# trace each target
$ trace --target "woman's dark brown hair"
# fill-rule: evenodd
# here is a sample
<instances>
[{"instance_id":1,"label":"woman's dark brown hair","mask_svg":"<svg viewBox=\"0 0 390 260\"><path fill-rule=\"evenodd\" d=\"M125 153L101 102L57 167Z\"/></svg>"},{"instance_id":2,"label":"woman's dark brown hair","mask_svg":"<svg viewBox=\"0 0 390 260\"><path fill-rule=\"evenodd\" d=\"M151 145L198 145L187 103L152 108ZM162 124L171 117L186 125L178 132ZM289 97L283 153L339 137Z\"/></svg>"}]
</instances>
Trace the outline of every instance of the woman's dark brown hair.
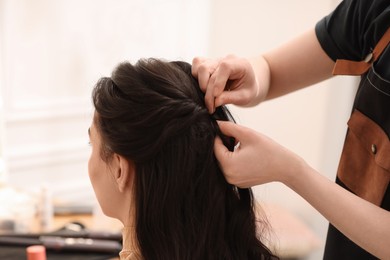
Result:
<instances>
[{"instance_id":1,"label":"woman's dark brown hair","mask_svg":"<svg viewBox=\"0 0 390 260\"><path fill-rule=\"evenodd\" d=\"M141 253L145 259L185 260L190 259L273 259L272 254L260 240L257 231L253 197L250 189L240 189L226 182L213 152L214 138L219 134L229 149L233 149L234 141L221 135L215 120L232 120L229 111L224 107L219 107L213 115L208 114L204 101L204 95L200 90L197 80L191 74L191 66L184 62L170 62L154 59L139 60L135 65L127 62L121 63L113 72L111 78L100 78L93 91L93 101L96 111L95 124L102 137L104 147L101 157L108 161L114 152L134 162L136 170L134 191L136 212L136 235Z\"/></svg>"}]
</instances>

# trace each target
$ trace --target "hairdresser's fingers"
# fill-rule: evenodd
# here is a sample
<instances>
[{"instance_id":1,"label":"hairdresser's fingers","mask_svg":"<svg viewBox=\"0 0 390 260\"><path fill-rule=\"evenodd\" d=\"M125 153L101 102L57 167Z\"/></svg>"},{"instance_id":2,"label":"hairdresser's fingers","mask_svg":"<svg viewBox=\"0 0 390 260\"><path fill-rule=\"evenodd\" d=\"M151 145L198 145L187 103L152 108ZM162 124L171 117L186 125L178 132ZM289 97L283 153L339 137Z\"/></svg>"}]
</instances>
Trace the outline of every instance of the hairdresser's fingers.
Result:
<instances>
[{"instance_id":1,"label":"hairdresser's fingers","mask_svg":"<svg viewBox=\"0 0 390 260\"><path fill-rule=\"evenodd\" d=\"M215 107L218 107L222 105L229 104L233 104L241 106L245 106L246 105L250 102L251 96L250 92L243 89L239 89L235 90L225 91L215 98L214 103Z\"/></svg>"},{"instance_id":2,"label":"hairdresser's fingers","mask_svg":"<svg viewBox=\"0 0 390 260\"><path fill-rule=\"evenodd\" d=\"M230 158L232 152L228 150L228 149L223 143L220 137L218 135L215 140L214 147L214 152L217 159L222 165L222 168L226 163L226 159Z\"/></svg>"},{"instance_id":3,"label":"hairdresser's fingers","mask_svg":"<svg viewBox=\"0 0 390 260\"><path fill-rule=\"evenodd\" d=\"M201 89L204 91L208 83L210 75L208 72L207 68L204 65L205 60L206 62L206 58L200 57L195 57L192 62L192 75L196 78L197 78Z\"/></svg>"},{"instance_id":4,"label":"hairdresser's fingers","mask_svg":"<svg viewBox=\"0 0 390 260\"><path fill-rule=\"evenodd\" d=\"M192 72L193 76L197 78L201 89L205 94L205 103L208 110L211 115L214 111L215 106L214 103L214 99L215 99L213 94L214 90L213 88L213 84L210 85L210 79L213 74L218 66L218 60L199 58L194 58L192 68Z\"/></svg>"},{"instance_id":5,"label":"hairdresser's fingers","mask_svg":"<svg viewBox=\"0 0 390 260\"><path fill-rule=\"evenodd\" d=\"M215 101L214 88L214 84L210 84L210 81L214 74L216 69L218 66L218 61L216 60L206 60L201 63L201 64L197 66L196 71L200 88L205 94L205 103L208 110L211 115L215 110L214 99Z\"/></svg>"},{"instance_id":6,"label":"hairdresser's fingers","mask_svg":"<svg viewBox=\"0 0 390 260\"><path fill-rule=\"evenodd\" d=\"M223 143L220 137L217 136L215 139L214 148L214 153L224 174L225 178L228 182L232 184L237 185L241 182L241 180L237 180L239 175L239 173L237 170L237 166L234 161L235 161L235 153L237 152L232 152L228 150L226 146Z\"/></svg>"},{"instance_id":7,"label":"hairdresser's fingers","mask_svg":"<svg viewBox=\"0 0 390 260\"><path fill-rule=\"evenodd\" d=\"M250 63L245 59L236 57L232 55L230 55L220 61L218 66L210 77L207 88L207 92L209 92L206 98L206 105L210 111L212 103L216 107L226 104L232 104L245 106L248 105L253 97L253 93L256 86L256 82L253 70Z\"/></svg>"},{"instance_id":8,"label":"hairdresser's fingers","mask_svg":"<svg viewBox=\"0 0 390 260\"><path fill-rule=\"evenodd\" d=\"M221 70L219 65L211 75L208 83L206 92L205 97L205 103L207 108L210 113L214 112L216 107L215 102L216 98L217 98L222 94L225 89L230 76L227 71L223 69Z\"/></svg>"},{"instance_id":9,"label":"hairdresser's fingers","mask_svg":"<svg viewBox=\"0 0 390 260\"><path fill-rule=\"evenodd\" d=\"M230 166L231 162L236 158L234 158L238 153L238 149L236 149L233 152L229 150L228 149L223 143L219 137L215 140L214 151L216 157L221 164L223 168L226 168L228 173L231 169L232 170ZM239 136L241 135L240 132L240 127L234 123L225 121L217 121L217 122L222 133L227 136L235 138L236 146L236 147L241 145ZM234 167L234 162L233 165Z\"/></svg>"},{"instance_id":10,"label":"hairdresser's fingers","mask_svg":"<svg viewBox=\"0 0 390 260\"><path fill-rule=\"evenodd\" d=\"M192 74L194 77L198 79L199 85L202 91L206 92L209 82L209 80L212 74L215 70L218 65L218 60L208 59L201 57L195 57L192 62Z\"/></svg>"},{"instance_id":11,"label":"hairdresser's fingers","mask_svg":"<svg viewBox=\"0 0 390 260\"><path fill-rule=\"evenodd\" d=\"M197 78L198 76L199 67L202 63L206 61L206 58L202 57L195 57L194 59L193 57L192 63L191 72L193 76Z\"/></svg>"},{"instance_id":12,"label":"hairdresser's fingers","mask_svg":"<svg viewBox=\"0 0 390 260\"><path fill-rule=\"evenodd\" d=\"M250 184L246 180L247 178L241 174L243 169L240 169L240 159L236 156L238 152L236 149L234 152L229 151L222 141L220 137L217 136L215 139L214 148L214 153L219 163L225 177L228 183L235 185L239 187L244 188L250 187Z\"/></svg>"},{"instance_id":13,"label":"hairdresser's fingers","mask_svg":"<svg viewBox=\"0 0 390 260\"><path fill-rule=\"evenodd\" d=\"M214 111L214 108L217 107L214 102L216 98L223 94L225 90L229 91L232 84L228 84L229 80L234 80L237 78L236 71L237 68L234 62L233 63L231 59L228 55L228 57L220 61L220 63L211 76L207 87L207 91L205 99L206 105L209 111Z\"/></svg>"},{"instance_id":14,"label":"hairdresser's fingers","mask_svg":"<svg viewBox=\"0 0 390 260\"><path fill-rule=\"evenodd\" d=\"M258 159L263 157L259 154L262 152L258 150L258 137L256 132L246 127L235 124L231 122L221 121L217 121L221 132L227 136L234 137L239 144L232 153L222 143L220 140L215 142L214 149L215 155L221 166L225 177L228 182L241 188L245 188L260 184L264 181L258 179L262 177L258 173L259 169L262 169L262 160Z\"/></svg>"},{"instance_id":15,"label":"hairdresser's fingers","mask_svg":"<svg viewBox=\"0 0 390 260\"><path fill-rule=\"evenodd\" d=\"M246 142L247 136L250 133L248 128L241 126L229 121L217 121L217 122L222 133L227 136L232 137L236 139L236 141L242 142Z\"/></svg>"},{"instance_id":16,"label":"hairdresser's fingers","mask_svg":"<svg viewBox=\"0 0 390 260\"><path fill-rule=\"evenodd\" d=\"M234 152L229 151L228 149L223 143L219 137L217 137L215 142L214 149L214 150L216 157L220 162L223 166L227 164L229 164L229 159L231 159L233 155ZM223 134L230 137L234 137L236 141L236 145L239 141L239 138L236 137L239 135L239 130L237 131L236 127L237 125L231 122L223 121L217 121L218 124L220 129Z\"/></svg>"}]
</instances>

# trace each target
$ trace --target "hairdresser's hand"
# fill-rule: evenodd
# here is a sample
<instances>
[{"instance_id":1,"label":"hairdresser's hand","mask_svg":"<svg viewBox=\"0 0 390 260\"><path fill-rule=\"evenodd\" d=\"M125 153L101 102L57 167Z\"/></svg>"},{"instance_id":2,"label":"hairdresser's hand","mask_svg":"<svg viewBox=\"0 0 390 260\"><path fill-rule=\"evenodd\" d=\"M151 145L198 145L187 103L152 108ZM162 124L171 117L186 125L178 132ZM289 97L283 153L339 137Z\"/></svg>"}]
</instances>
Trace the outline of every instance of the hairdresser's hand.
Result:
<instances>
[{"instance_id":1,"label":"hairdresser's hand","mask_svg":"<svg viewBox=\"0 0 390 260\"><path fill-rule=\"evenodd\" d=\"M252 61L230 55L221 59L216 59L194 58L192 64L192 75L198 79L200 87L205 94L205 99L206 105L210 113L213 113L216 107L226 104L233 104L241 106L253 106L264 100L268 90L269 80L269 69L267 64L262 57ZM257 77L261 77L258 83Z\"/></svg>"},{"instance_id":2,"label":"hairdresser's hand","mask_svg":"<svg viewBox=\"0 0 390 260\"><path fill-rule=\"evenodd\" d=\"M229 122L218 121L221 130L225 135L234 137L239 144L234 152L230 152L223 144L220 138L216 139L214 148L215 154L220 164L226 178L228 182L242 188L245 188L270 182L279 181L288 184L296 174L300 173L307 165L301 158L287 149L265 136L248 128Z\"/></svg>"}]
</instances>

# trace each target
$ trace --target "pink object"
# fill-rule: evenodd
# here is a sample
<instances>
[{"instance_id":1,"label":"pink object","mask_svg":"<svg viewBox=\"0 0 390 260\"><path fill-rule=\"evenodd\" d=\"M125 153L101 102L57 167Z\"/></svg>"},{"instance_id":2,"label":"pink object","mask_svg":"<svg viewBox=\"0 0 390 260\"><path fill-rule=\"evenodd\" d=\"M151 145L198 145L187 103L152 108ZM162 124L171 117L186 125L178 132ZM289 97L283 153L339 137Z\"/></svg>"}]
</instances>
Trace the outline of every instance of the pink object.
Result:
<instances>
[{"instance_id":1,"label":"pink object","mask_svg":"<svg viewBox=\"0 0 390 260\"><path fill-rule=\"evenodd\" d=\"M46 250L44 246L38 245L33 245L35 246L30 246L26 248L27 258L27 260L46 260Z\"/></svg>"}]
</instances>

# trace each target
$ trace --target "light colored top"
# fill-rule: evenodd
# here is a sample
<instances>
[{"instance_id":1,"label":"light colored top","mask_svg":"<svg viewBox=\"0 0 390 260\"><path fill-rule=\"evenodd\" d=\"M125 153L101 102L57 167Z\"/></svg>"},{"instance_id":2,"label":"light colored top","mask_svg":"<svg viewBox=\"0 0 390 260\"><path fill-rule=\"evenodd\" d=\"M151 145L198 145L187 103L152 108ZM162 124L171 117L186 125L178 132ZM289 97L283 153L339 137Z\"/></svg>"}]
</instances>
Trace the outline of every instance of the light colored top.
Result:
<instances>
[{"instance_id":1,"label":"light colored top","mask_svg":"<svg viewBox=\"0 0 390 260\"><path fill-rule=\"evenodd\" d=\"M123 236L123 247L120 253L119 252L120 260L141 260L143 259L139 251L137 241L135 237L135 232L134 227L124 227L122 232Z\"/></svg>"}]
</instances>

